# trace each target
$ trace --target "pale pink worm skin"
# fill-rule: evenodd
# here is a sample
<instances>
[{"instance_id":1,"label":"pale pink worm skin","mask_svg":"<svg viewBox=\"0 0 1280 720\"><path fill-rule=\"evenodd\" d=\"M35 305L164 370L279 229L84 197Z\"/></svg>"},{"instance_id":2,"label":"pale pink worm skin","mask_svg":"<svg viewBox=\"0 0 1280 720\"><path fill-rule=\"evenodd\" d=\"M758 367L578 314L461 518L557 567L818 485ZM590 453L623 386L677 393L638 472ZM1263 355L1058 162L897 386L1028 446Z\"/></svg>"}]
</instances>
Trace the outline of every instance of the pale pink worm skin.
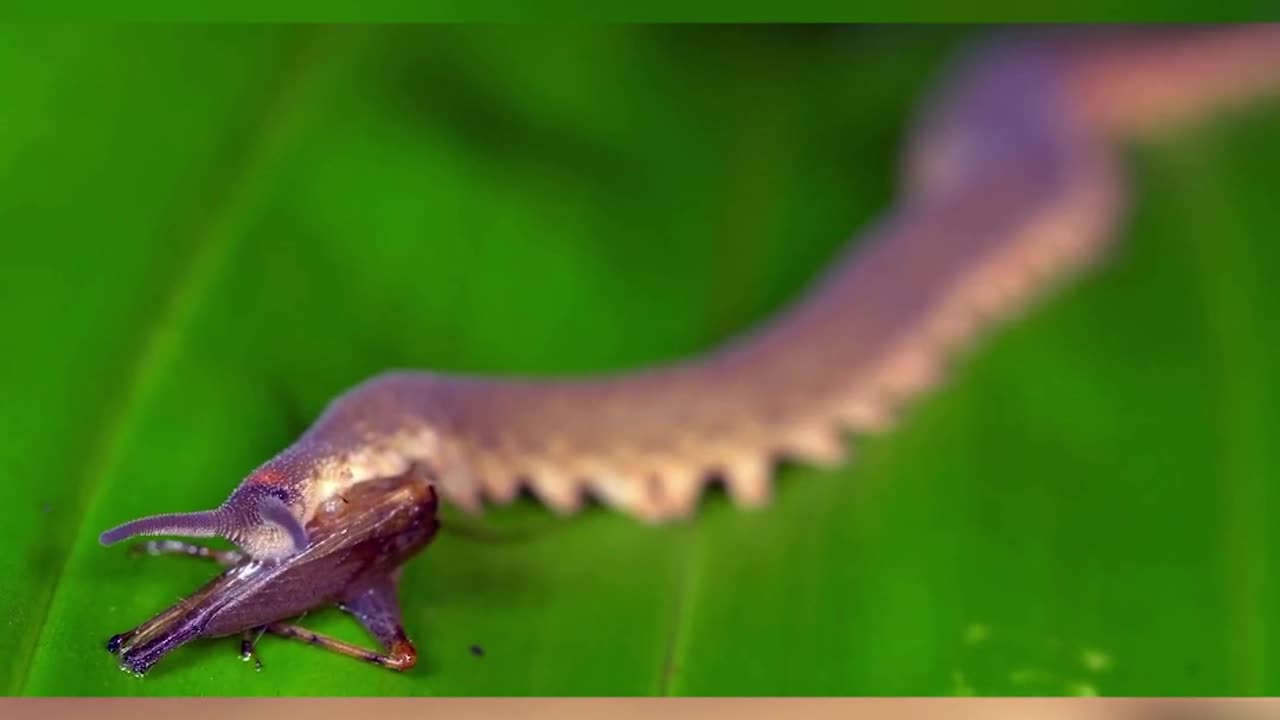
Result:
<instances>
[{"instance_id":1,"label":"pale pink worm skin","mask_svg":"<svg viewBox=\"0 0 1280 720\"><path fill-rule=\"evenodd\" d=\"M966 61L930 102L908 148L902 197L800 299L761 327L703 356L661 367L585 378L490 378L403 371L378 375L337 398L301 439L249 475L223 506L212 511L145 518L104 533L107 544L139 533L230 537L254 558L284 558L307 543L303 528L320 509L360 482L402 474L410 465L426 466L444 498L471 510L512 499L524 484L551 508L566 513L579 509L587 495L634 516L655 522L689 515L710 478L719 477L739 505L760 507L770 500L774 465L781 457L827 465L844 460L846 434L884 430L907 400L935 383L954 350L1096 257L1116 235L1126 190L1118 169L1120 142L1210 115L1280 87L1280 25L1047 33L1004 41Z\"/></svg>"}]
</instances>

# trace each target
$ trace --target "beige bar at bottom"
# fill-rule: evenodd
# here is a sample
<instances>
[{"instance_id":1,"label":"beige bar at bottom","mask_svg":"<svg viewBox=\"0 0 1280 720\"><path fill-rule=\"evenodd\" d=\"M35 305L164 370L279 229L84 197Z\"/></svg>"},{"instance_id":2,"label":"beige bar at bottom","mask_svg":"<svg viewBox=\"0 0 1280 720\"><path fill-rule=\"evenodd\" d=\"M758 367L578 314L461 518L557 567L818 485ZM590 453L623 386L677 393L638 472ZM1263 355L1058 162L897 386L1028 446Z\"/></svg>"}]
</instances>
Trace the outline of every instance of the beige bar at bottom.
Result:
<instances>
[{"instance_id":1,"label":"beige bar at bottom","mask_svg":"<svg viewBox=\"0 0 1280 720\"><path fill-rule=\"evenodd\" d=\"M975 699L971 698L905 699L711 699L689 698L649 699L464 699L460 698L306 699L226 699L0 698L0 718L38 717L44 720L361 720L372 717L466 720L485 718L519 718L523 720L558 720L565 718L636 720L658 717L673 720L713 718L726 720L856 718L868 720L1204 720L1280 720L1280 700L1272 699Z\"/></svg>"}]
</instances>

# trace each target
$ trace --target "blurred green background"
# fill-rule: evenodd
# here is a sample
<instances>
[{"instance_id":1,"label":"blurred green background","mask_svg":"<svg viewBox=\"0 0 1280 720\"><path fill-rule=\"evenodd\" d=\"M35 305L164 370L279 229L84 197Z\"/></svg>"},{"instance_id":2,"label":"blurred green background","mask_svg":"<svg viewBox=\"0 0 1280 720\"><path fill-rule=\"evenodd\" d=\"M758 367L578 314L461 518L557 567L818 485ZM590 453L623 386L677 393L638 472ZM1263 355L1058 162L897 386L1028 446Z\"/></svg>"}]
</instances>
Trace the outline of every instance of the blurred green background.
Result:
<instances>
[{"instance_id":1,"label":"blurred green background","mask_svg":"<svg viewBox=\"0 0 1280 720\"><path fill-rule=\"evenodd\" d=\"M1280 590L1274 577L1280 390L1272 374L1280 349L1274 323L1280 104L1269 103L1132 150L1138 193L1125 240L1108 264L1057 294L956 365L951 382L913 407L896 433L856 442L856 461L835 472L786 467L773 508L741 513L713 494L693 524L653 529L599 509L559 521L527 500L474 521L501 531L535 529L533 539L494 545L445 534L408 567L402 591L407 627L422 653L419 667L402 676L271 637L261 641L262 673L238 661L236 640L203 641L174 652L141 681L120 672L102 643L192 590L215 570L184 558L135 559L95 541L100 530L144 513L212 507L249 471L294 438L334 394L389 366L467 371L564 372L627 367L698 352L759 320L795 294L849 236L891 202L903 129L921 92L977 29L746 27L312 27L6 28L0 31L0 216L3 227L0 477L6 500L0 570L0 680L11 694L930 694L1280 694ZM305 625L369 645L356 624L333 610L304 618Z\"/></svg>"}]
</instances>

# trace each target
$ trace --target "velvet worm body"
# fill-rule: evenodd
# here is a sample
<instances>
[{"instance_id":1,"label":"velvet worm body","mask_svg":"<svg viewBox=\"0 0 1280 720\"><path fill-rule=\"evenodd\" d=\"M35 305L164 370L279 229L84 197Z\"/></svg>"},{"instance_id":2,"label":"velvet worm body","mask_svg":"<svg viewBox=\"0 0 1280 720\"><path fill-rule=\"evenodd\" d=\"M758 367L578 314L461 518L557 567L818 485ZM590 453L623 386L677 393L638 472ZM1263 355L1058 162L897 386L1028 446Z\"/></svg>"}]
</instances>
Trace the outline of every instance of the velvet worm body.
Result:
<instances>
[{"instance_id":1,"label":"velvet worm body","mask_svg":"<svg viewBox=\"0 0 1280 720\"><path fill-rule=\"evenodd\" d=\"M138 519L102 534L104 545L140 535L223 536L241 549L224 554L172 541L147 543L150 552L181 552L220 560L228 568L194 595L108 643L126 670L142 674L169 651L195 638L271 631L395 669L413 666L414 649L402 630L395 590L399 567L429 542L437 527L438 498L475 511L486 502L509 502L524 485L556 512L571 513L588 497L651 523L689 516L710 479L720 478L740 506L764 506L771 496L773 464L783 458L828 465L843 460L846 434L886 429L903 403L937 381L950 354L1099 255L1115 236L1124 201L1118 149L1122 140L1200 118L1280 87L1280 25L1049 33L1005 39L965 59L928 102L906 150L901 198L803 296L764 325L704 355L662 367L584 378L487 378L408 371L380 374L335 399L303 437L248 475L219 509ZM334 603L356 616L382 646L376 653L316 635L283 620Z\"/></svg>"}]
</instances>

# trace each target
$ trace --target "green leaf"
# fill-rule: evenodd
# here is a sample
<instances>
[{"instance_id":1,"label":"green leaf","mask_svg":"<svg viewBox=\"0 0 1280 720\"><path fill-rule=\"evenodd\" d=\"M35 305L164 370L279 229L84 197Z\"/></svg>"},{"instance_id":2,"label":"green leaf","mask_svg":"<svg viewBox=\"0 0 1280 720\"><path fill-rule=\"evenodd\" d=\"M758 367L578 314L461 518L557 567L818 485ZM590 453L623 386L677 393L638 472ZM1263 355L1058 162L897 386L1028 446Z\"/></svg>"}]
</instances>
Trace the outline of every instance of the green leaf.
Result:
<instances>
[{"instance_id":1,"label":"green leaf","mask_svg":"<svg viewBox=\"0 0 1280 720\"><path fill-rule=\"evenodd\" d=\"M187 558L130 558L123 548L97 546L98 532L141 514L212 507L252 468L291 441L336 393L390 366L465 371L571 372L635 366L698 352L762 319L802 288L848 237L891 203L900 144L920 94L968 32L903 29L440 27L11 28L0 31L0 217L4 217L3 298L5 412L0 419L0 453L9 510L0 562L0 677L10 692L38 694L695 694L1278 694L1275 563L1280 389L1268 371L1280 362L1270 277L1280 258L1273 194L1280 152L1274 103L1135 150L1136 206L1116 254L956 363L949 383L911 409L896 432L855 442L855 461L837 471L785 468L775 504L764 512L741 512L714 494L690 524L653 529L598 508L561 521L527 499L484 516L485 528L534 531L531 539L491 544L445 534L408 566L402 588L406 627L422 652L419 666L403 676L272 637L261 640L262 672L237 660L235 640L200 641L168 656L142 680L120 672L102 644L198 586L214 569ZM370 646L362 630L335 610L304 617L305 626Z\"/></svg>"}]
</instances>

